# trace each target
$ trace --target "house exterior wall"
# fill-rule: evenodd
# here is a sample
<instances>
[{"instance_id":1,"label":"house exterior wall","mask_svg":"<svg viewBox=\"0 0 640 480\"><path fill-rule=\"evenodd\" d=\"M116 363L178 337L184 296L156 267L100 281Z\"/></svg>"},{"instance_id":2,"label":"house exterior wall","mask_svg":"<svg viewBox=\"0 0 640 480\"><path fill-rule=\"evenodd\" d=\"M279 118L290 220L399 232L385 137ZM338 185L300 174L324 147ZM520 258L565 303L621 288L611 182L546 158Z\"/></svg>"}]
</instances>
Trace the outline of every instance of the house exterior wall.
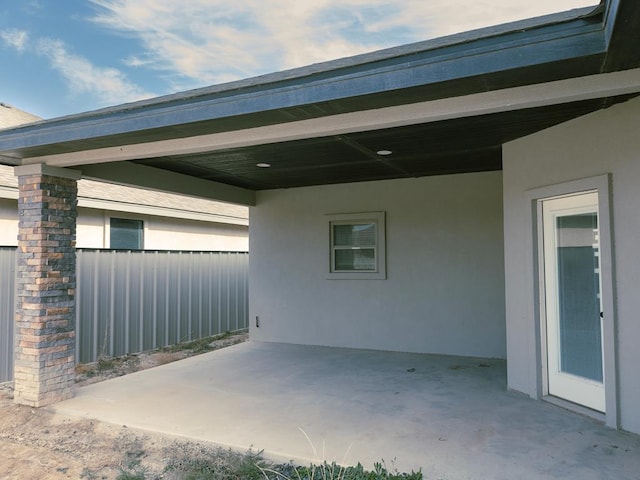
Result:
<instances>
[{"instance_id":1,"label":"house exterior wall","mask_svg":"<svg viewBox=\"0 0 640 480\"><path fill-rule=\"evenodd\" d=\"M104 211L82 208L78 207L77 239L77 248L105 248L105 216Z\"/></svg>"},{"instance_id":2,"label":"house exterior wall","mask_svg":"<svg viewBox=\"0 0 640 480\"><path fill-rule=\"evenodd\" d=\"M8 199L0 198L0 245L5 246L17 246L18 224L17 201Z\"/></svg>"},{"instance_id":3,"label":"house exterior wall","mask_svg":"<svg viewBox=\"0 0 640 480\"><path fill-rule=\"evenodd\" d=\"M605 174L611 174L613 256L614 284L617 337L618 385L617 400L621 427L640 434L640 376L637 371L640 360L640 322L637 315L640 310L640 256L638 252L638 239L640 235L640 137L637 130L640 119L640 99L635 99L557 126L505 145L503 150L506 308L507 333L508 387L536 397L541 368L536 361L536 341L533 257L535 253L531 251L532 227L529 221L527 190Z\"/></svg>"},{"instance_id":4,"label":"house exterior wall","mask_svg":"<svg viewBox=\"0 0 640 480\"><path fill-rule=\"evenodd\" d=\"M195 221L157 217L148 217L145 224L145 248L151 250L177 250L212 251L248 251L248 227L239 225L212 223L207 223Z\"/></svg>"},{"instance_id":5,"label":"house exterior wall","mask_svg":"<svg viewBox=\"0 0 640 480\"><path fill-rule=\"evenodd\" d=\"M77 248L109 248L108 221L109 217L139 219L144 221L144 247L148 250L182 250L205 251L248 251L248 227L239 225L215 223L166 217L138 215L124 212L110 211L79 207L78 211ZM17 246L18 225L17 220L17 201L0 198L0 246Z\"/></svg>"},{"instance_id":6,"label":"house exterior wall","mask_svg":"<svg viewBox=\"0 0 640 480\"><path fill-rule=\"evenodd\" d=\"M250 244L250 326L252 339L262 341L471 356L505 357L504 283L502 233L501 172L480 173L266 191L258 192L257 205L251 209ZM326 278L329 265L329 230L327 214L369 212L386 211L387 278L383 280L339 280Z\"/></svg>"}]
</instances>

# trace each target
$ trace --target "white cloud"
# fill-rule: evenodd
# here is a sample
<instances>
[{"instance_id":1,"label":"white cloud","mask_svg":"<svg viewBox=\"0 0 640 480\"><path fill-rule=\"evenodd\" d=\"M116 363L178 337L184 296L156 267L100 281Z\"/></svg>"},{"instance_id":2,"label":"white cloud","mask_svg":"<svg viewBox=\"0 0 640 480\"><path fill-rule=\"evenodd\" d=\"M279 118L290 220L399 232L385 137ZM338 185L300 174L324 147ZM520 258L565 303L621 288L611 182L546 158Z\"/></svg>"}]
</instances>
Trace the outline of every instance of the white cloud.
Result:
<instances>
[{"instance_id":1,"label":"white cloud","mask_svg":"<svg viewBox=\"0 0 640 480\"><path fill-rule=\"evenodd\" d=\"M323 13L336 5L335 0L296 1L288 0L240 0L232 2L225 0L191 0L187 2L176 2L172 0L90 0L100 8L93 21L112 30L137 37L143 46L143 51L128 60L127 65L142 64L146 66L151 65L158 69L179 74L202 83L210 83L313 63L378 48L382 45L373 40L361 41L344 38L342 32L321 23ZM353 6L356 14L358 9L369 4L371 0L343 0L341 10L348 11Z\"/></svg>"},{"instance_id":2,"label":"white cloud","mask_svg":"<svg viewBox=\"0 0 640 480\"><path fill-rule=\"evenodd\" d=\"M99 105L104 106L124 103L154 96L154 93L148 92L128 80L125 74L118 69L100 67L91 63L88 59L70 52L61 40L45 38L31 40L30 33L24 30L10 29L0 31L0 39L8 46L21 53L27 52L47 58L52 69L56 71L63 77L72 96L87 95L94 97Z\"/></svg>"},{"instance_id":3,"label":"white cloud","mask_svg":"<svg viewBox=\"0 0 640 480\"><path fill-rule=\"evenodd\" d=\"M416 41L572 8L595 4L598 0L463 0L233 0L190 0L186 2L171 0L90 0L97 7L93 21L116 32L136 38L142 46L141 51L125 60L126 65L157 69L174 76L173 81L201 85L221 82L347 56L407 42Z\"/></svg>"},{"instance_id":4,"label":"white cloud","mask_svg":"<svg viewBox=\"0 0 640 480\"><path fill-rule=\"evenodd\" d=\"M123 103L153 96L153 94L145 91L136 85L128 81L125 75L119 70L112 68L104 68L93 65L88 59L69 52L63 42L53 39L41 39L37 42L36 49L37 54L45 56L50 62L51 67L63 76L72 94L88 94L97 98L98 102L103 106Z\"/></svg>"},{"instance_id":5,"label":"white cloud","mask_svg":"<svg viewBox=\"0 0 640 480\"><path fill-rule=\"evenodd\" d=\"M40 1L38 0L29 0L31 1L23 2L21 6L23 10L24 11L28 14L35 14L41 11L43 7Z\"/></svg>"},{"instance_id":6,"label":"white cloud","mask_svg":"<svg viewBox=\"0 0 640 480\"><path fill-rule=\"evenodd\" d=\"M484 27L498 25L519 20L526 19L572 9L596 5L599 0L549 0L527 1L501 0L476 0L472 1L434 0L427 2L420 0L405 0L403 8L399 9L393 14L369 26L373 30L381 30L410 26L414 29L421 24L428 33L429 39Z\"/></svg>"},{"instance_id":7,"label":"white cloud","mask_svg":"<svg viewBox=\"0 0 640 480\"><path fill-rule=\"evenodd\" d=\"M122 69L98 66L86 58L76 54L62 41L54 39L33 39L26 30L12 29L0 30L0 41L20 53L31 52L47 58L52 68L62 76L73 95L85 95L95 97L100 105L120 104L154 95L129 80L122 68L155 69L175 91L228 81L353 55L391 46L435 37L567 9L596 4L596 0L429 0L198 0L183 2L172 0L90 0L96 9L92 22L136 41L139 49L121 60ZM38 9L39 0L30 0L24 8Z\"/></svg>"},{"instance_id":8,"label":"white cloud","mask_svg":"<svg viewBox=\"0 0 640 480\"><path fill-rule=\"evenodd\" d=\"M22 53L26 49L29 37L29 35L27 31L15 29L10 29L6 30L0 30L0 37L4 42L7 45L13 48Z\"/></svg>"}]
</instances>

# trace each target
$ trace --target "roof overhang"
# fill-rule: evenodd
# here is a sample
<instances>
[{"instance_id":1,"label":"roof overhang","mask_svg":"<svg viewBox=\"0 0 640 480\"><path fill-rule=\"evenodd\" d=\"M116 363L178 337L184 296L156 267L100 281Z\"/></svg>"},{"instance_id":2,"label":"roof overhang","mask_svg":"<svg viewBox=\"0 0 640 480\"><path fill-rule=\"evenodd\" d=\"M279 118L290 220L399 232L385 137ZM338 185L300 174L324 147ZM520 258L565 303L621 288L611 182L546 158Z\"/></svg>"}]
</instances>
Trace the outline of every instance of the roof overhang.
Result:
<instances>
[{"instance_id":1,"label":"roof overhang","mask_svg":"<svg viewBox=\"0 0 640 480\"><path fill-rule=\"evenodd\" d=\"M640 55L634 47L640 25L640 5L632 0L610 0L597 9L584 9L447 37L279 73L47 121L0 132L0 162L10 164L43 163L81 169L85 176L252 205L255 190L341 182L500 169L502 143L640 94ZM394 155L383 159L376 152L393 144ZM258 162L271 163L271 169L256 168Z\"/></svg>"},{"instance_id":2,"label":"roof overhang","mask_svg":"<svg viewBox=\"0 0 640 480\"><path fill-rule=\"evenodd\" d=\"M54 166L72 166L205 153L269 144L402 127L530 109L560 105L589 100L622 96L640 92L640 68L620 72L601 74L460 96L354 112L251 128L199 135L200 136L162 140L23 158L23 164L44 163Z\"/></svg>"}]
</instances>

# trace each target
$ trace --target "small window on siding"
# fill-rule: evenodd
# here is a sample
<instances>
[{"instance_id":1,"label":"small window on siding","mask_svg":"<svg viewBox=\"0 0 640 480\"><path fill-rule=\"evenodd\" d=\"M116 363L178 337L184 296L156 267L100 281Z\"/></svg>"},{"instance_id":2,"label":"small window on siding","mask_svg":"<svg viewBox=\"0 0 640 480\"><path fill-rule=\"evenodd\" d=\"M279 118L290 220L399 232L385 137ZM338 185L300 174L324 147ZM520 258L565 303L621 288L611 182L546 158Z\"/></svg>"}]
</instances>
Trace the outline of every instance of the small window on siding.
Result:
<instances>
[{"instance_id":1,"label":"small window on siding","mask_svg":"<svg viewBox=\"0 0 640 480\"><path fill-rule=\"evenodd\" d=\"M116 218L110 218L110 249L129 250L139 250L143 249L143 221L139 220Z\"/></svg>"},{"instance_id":2,"label":"small window on siding","mask_svg":"<svg viewBox=\"0 0 640 480\"><path fill-rule=\"evenodd\" d=\"M328 279L386 279L385 244L385 217L384 212L369 212L371 213L328 215L330 243L329 261L330 265Z\"/></svg>"}]
</instances>

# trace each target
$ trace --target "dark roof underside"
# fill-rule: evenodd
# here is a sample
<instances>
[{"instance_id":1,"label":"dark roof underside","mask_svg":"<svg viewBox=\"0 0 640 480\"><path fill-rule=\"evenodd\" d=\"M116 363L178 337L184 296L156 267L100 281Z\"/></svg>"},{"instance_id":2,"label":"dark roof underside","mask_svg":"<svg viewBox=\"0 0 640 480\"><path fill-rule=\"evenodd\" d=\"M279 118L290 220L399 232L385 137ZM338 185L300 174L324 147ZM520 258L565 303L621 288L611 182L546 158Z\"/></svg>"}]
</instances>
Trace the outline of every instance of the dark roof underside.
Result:
<instances>
[{"instance_id":1,"label":"dark roof underside","mask_svg":"<svg viewBox=\"0 0 640 480\"><path fill-rule=\"evenodd\" d=\"M136 161L137 163L205 179L256 190L360 181L497 170L502 169L501 156L503 143L605 107L607 100L597 99L568 104L530 109L403 127L232 149L202 154L174 156ZM383 156L376 154L380 150L391 150L393 155ZM258 168L257 163L269 163L271 168ZM624 101L629 96L623 96L610 101Z\"/></svg>"}]
</instances>

